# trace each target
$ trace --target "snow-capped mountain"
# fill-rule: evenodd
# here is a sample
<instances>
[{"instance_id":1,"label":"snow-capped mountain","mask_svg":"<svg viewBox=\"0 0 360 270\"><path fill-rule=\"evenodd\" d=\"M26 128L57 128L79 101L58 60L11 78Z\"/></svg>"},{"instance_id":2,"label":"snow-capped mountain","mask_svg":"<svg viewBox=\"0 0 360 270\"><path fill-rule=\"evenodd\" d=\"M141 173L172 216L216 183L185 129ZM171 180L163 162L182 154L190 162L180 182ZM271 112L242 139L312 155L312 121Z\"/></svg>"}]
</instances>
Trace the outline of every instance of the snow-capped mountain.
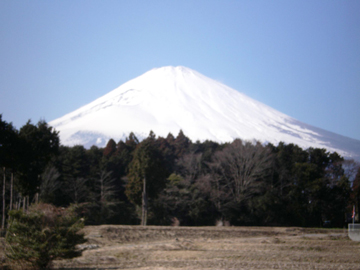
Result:
<instances>
[{"instance_id":1,"label":"snow-capped mountain","mask_svg":"<svg viewBox=\"0 0 360 270\"><path fill-rule=\"evenodd\" d=\"M240 138L244 140L258 140L262 142L270 142L276 145L281 141L296 144L305 149L309 147L325 148L329 151L335 151L347 158L360 159L360 141L349 138L305 124L255 100L219 82L209 78L189 68L168 66L151 70L140 76L125 83L114 90L90 103L62 117L48 123L59 131L62 144L71 146L79 144L89 147L93 145L104 146L110 138L118 141L127 137L131 131L140 139L147 137L151 129L158 136L166 137L170 131L175 137L181 129L192 141L211 140L221 142L229 142L236 138Z\"/></svg>"}]
</instances>

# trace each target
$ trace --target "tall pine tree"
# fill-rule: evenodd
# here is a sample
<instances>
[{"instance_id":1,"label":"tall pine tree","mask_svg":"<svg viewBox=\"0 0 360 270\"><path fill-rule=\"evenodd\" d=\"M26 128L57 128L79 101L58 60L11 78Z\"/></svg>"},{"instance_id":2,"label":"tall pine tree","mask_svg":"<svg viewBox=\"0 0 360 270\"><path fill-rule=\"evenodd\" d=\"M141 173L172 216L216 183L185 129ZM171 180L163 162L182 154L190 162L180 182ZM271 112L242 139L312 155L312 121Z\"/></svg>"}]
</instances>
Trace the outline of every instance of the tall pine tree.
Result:
<instances>
[{"instance_id":1,"label":"tall pine tree","mask_svg":"<svg viewBox=\"0 0 360 270\"><path fill-rule=\"evenodd\" d=\"M126 188L126 195L131 202L139 206L142 205L142 210L141 225L147 225L148 199L156 198L159 192L164 189L166 183L166 179L169 175L164 166L163 158L160 151L155 146L154 138L150 137L142 142L136 148L132 162L131 161L128 177L128 182Z\"/></svg>"}]
</instances>

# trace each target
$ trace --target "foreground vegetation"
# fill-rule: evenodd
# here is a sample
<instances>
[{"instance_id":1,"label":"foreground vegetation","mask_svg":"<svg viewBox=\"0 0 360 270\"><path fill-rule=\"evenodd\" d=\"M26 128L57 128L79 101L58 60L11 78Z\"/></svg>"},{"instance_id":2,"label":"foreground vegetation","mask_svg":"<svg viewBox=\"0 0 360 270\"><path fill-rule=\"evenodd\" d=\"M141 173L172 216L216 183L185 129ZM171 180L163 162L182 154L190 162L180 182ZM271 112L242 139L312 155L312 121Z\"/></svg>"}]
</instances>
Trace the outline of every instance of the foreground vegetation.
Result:
<instances>
[{"instance_id":1,"label":"foreground vegetation","mask_svg":"<svg viewBox=\"0 0 360 270\"><path fill-rule=\"evenodd\" d=\"M83 256L69 260L55 261L54 266L61 269L136 269L140 270L167 269L204 269L208 270L217 269L324 269L346 269L350 270L359 269L360 261L360 256L359 242L354 242L348 239L346 233L343 229L321 229L289 227L188 227L141 226L103 225L99 226L86 226L84 230L88 243L88 249L83 252Z\"/></svg>"},{"instance_id":2,"label":"foreground vegetation","mask_svg":"<svg viewBox=\"0 0 360 270\"><path fill-rule=\"evenodd\" d=\"M52 261L56 259L72 258L82 255L76 246L85 242L84 235L78 232L83 228L83 223L74 213L71 209L58 208L45 204L34 204L25 212L21 210L13 210L9 213L10 218L5 240L5 253L8 266L24 269L48 269L51 265Z\"/></svg>"},{"instance_id":3,"label":"foreground vegetation","mask_svg":"<svg viewBox=\"0 0 360 270\"><path fill-rule=\"evenodd\" d=\"M6 213L12 209L27 209L31 203L42 202L61 207L74 206L77 213L85 219L86 224L142 224L167 225L171 224L190 225L212 225L216 223L240 225L305 226L319 227L329 224L334 227L344 227L354 203L358 209L360 194L360 174L354 162L345 160L336 153L330 153L323 149L310 148L305 150L293 144L264 145L258 142L245 142L238 139L230 143L220 144L211 141L199 142L191 142L182 131L175 137L171 134L164 138L158 137L152 132L141 143L132 132L126 140L117 142L110 140L104 149L94 146L87 150L82 146L67 147L60 145L58 133L41 120L36 126L29 121L18 131L10 124L0 118L0 164L3 177L3 228L6 228Z\"/></svg>"},{"instance_id":4,"label":"foreground vegetation","mask_svg":"<svg viewBox=\"0 0 360 270\"><path fill-rule=\"evenodd\" d=\"M347 231L343 229L330 229L287 227L199 227L139 226L112 225L100 225L96 226L85 226L83 230L87 243L78 246L79 250L83 250L81 256L72 259L58 260L53 261L52 268L59 269L135 269L141 270L166 269L202 269L206 270L219 269L327 269L360 269L360 255L359 242L350 241L347 235ZM3 245L0 245L0 258L4 257ZM0 266L6 269L8 265L5 261Z\"/></svg>"}]
</instances>

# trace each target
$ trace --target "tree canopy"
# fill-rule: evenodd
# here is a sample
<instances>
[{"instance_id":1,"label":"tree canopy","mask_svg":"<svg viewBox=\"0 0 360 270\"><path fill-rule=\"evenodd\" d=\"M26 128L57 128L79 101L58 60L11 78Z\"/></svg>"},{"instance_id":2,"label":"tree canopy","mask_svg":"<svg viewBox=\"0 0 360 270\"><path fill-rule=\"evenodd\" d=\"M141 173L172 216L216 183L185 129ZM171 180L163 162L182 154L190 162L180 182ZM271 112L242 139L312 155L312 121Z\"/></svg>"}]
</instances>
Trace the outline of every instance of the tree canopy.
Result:
<instances>
[{"instance_id":1,"label":"tree canopy","mask_svg":"<svg viewBox=\"0 0 360 270\"><path fill-rule=\"evenodd\" d=\"M281 142L277 145L237 140L223 144L211 141L193 142L181 131L175 138L170 132L166 138L158 137L152 131L146 139L139 141L133 132L124 140L116 141L111 139L104 148L93 147L87 149L79 145L70 147L59 145L58 133L44 121L39 121L36 126L29 121L19 131L0 117L0 165L5 180L14 172L14 193L5 192L4 201L19 209L21 205L28 204L37 200L63 207L75 204L79 214L85 218L87 224L117 223L126 224L137 224L145 217L140 212L140 206L145 210L149 224L213 225L218 221L235 225L322 226L326 223L340 228L345 225L353 204L359 210L359 167L356 162L344 160L338 153L316 148L303 149L295 144L286 144ZM4 190L9 187L5 183Z\"/></svg>"}]
</instances>

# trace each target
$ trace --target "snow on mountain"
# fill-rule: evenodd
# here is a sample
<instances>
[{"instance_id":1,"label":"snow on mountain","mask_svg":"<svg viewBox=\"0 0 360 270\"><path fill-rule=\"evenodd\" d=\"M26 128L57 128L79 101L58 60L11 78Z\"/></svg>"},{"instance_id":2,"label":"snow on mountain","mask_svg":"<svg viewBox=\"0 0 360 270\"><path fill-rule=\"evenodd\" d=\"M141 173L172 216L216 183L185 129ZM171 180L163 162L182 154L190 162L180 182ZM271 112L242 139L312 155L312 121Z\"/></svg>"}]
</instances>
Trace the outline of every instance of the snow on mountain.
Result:
<instances>
[{"instance_id":1,"label":"snow on mountain","mask_svg":"<svg viewBox=\"0 0 360 270\"><path fill-rule=\"evenodd\" d=\"M158 136L166 137L170 131L175 136L179 133L180 129L193 141L211 140L221 142L229 142L236 138L240 138L244 140L258 140L262 142L270 142L276 145L281 141L296 144L305 149L309 147L325 148L329 151L335 151L348 158L360 159L360 141L349 138L314 127L301 122L269 107L241 93L186 67L173 67L169 66L153 69L138 77L125 83L116 89L88 104L72 112L49 123L53 127L60 132L61 144L72 146L78 144L88 147L92 145L104 146L111 137L116 141L123 140L132 132L140 139L147 137L151 129Z\"/></svg>"}]
</instances>

